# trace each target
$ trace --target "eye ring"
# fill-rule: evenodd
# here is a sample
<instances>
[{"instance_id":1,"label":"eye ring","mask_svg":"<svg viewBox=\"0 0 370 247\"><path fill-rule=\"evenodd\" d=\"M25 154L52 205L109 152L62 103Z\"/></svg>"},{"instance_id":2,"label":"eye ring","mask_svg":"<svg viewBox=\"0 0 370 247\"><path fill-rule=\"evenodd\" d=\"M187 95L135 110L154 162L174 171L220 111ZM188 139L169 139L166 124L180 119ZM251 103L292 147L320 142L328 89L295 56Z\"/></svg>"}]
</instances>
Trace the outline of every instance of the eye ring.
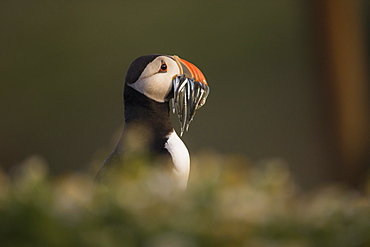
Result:
<instances>
[{"instance_id":1,"label":"eye ring","mask_svg":"<svg viewBox=\"0 0 370 247\"><path fill-rule=\"evenodd\" d=\"M167 64L164 62L162 62L159 72L162 73L167 72Z\"/></svg>"}]
</instances>

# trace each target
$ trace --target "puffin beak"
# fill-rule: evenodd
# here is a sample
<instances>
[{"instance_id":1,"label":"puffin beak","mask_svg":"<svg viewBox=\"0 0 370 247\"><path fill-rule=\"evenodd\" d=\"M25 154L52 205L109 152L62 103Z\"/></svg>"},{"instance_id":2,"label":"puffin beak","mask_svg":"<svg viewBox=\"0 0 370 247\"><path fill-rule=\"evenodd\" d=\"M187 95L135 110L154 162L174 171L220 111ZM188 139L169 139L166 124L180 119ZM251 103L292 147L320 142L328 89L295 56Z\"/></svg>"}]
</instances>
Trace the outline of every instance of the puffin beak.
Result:
<instances>
[{"instance_id":1,"label":"puffin beak","mask_svg":"<svg viewBox=\"0 0 370 247\"><path fill-rule=\"evenodd\" d=\"M178 65L180 69L180 74L184 74L186 78L192 79L195 81L201 82L202 83L208 86L208 84L205 77L198 67L189 62L185 60L178 57L179 56L174 55L173 57Z\"/></svg>"},{"instance_id":2,"label":"puffin beak","mask_svg":"<svg viewBox=\"0 0 370 247\"><path fill-rule=\"evenodd\" d=\"M186 60L182 59L175 55L173 57L177 64L180 70L180 74L175 76L173 80L173 88L174 96L172 102L173 113L177 113L181 126L181 137L185 131L187 131L191 122L193 119L197 110L204 105L208 96L209 92L209 87L204 75L196 66Z\"/></svg>"}]
</instances>

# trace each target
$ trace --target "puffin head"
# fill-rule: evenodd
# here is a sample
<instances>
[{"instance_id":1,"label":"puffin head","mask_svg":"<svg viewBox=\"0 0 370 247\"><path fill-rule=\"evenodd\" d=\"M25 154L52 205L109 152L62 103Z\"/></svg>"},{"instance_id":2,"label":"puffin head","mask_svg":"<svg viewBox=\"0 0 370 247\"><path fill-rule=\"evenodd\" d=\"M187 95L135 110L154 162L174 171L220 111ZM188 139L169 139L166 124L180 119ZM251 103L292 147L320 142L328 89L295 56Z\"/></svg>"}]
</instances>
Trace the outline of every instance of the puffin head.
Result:
<instances>
[{"instance_id":1,"label":"puffin head","mask_svg":"<svg viewBox=\"0 0 370 247\"><path fill-rule=\"evenodd\" d=\"M173 82L174 78L179 75L183 75L188 78L206 85L208 85L203 74L196 66L189 62L176 56L164 55L157 55L148 55L142 56L133 61L128 70L127 73L125 82L127 86L131 87L142 94L151 99L158 102L165 102L172 98Z\"/></svg>"}]
</instances>

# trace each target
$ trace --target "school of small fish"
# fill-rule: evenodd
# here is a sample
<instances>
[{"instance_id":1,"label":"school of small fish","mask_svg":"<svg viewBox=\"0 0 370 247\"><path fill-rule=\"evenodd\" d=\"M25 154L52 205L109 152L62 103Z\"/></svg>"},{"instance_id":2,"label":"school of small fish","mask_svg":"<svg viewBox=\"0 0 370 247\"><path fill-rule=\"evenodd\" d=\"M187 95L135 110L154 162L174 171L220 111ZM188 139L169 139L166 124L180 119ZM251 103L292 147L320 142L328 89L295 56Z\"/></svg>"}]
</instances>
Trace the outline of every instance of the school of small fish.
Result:
<instances>
[{"instance_id":1,"label":"school of small fish","mask_svg":"<svg viewBox=\"0 0 370 247\"><path fill-rule=\"evenodd\" d=\"M190 78L185 77L185 75L177 75L173 80L173 85L174 97L172 100L172 109L173 113L177 113L178 119L179 117L181 131L180 136L182 136L185 131L188 131L190 123L192 122L194 117L197 110L205 104L210 91L209 86Z\"/></svg>"}]
</instances>

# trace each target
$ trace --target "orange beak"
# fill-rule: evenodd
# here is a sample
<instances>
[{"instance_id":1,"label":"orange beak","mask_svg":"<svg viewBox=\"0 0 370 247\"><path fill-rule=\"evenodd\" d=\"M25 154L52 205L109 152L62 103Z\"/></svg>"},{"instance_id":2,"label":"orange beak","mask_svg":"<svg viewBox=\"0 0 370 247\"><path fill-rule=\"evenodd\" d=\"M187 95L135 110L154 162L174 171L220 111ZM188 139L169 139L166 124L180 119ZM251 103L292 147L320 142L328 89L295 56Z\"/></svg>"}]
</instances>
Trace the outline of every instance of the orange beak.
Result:
<instances>
[{"instance_id":1,"label":"orange beak","mask_svg":"<svg viewBox=\"0 0 370 247\"><path fill-rule=\"evenodd\" d=\"M185 60L178 57L179 56L174 55L173 57L180 69L180 74L184 74L185 76L189 78L202 83L208 86L208 84L205 77L201 71L196 66L189 62Z\"/></svg>"}]
</instances>

